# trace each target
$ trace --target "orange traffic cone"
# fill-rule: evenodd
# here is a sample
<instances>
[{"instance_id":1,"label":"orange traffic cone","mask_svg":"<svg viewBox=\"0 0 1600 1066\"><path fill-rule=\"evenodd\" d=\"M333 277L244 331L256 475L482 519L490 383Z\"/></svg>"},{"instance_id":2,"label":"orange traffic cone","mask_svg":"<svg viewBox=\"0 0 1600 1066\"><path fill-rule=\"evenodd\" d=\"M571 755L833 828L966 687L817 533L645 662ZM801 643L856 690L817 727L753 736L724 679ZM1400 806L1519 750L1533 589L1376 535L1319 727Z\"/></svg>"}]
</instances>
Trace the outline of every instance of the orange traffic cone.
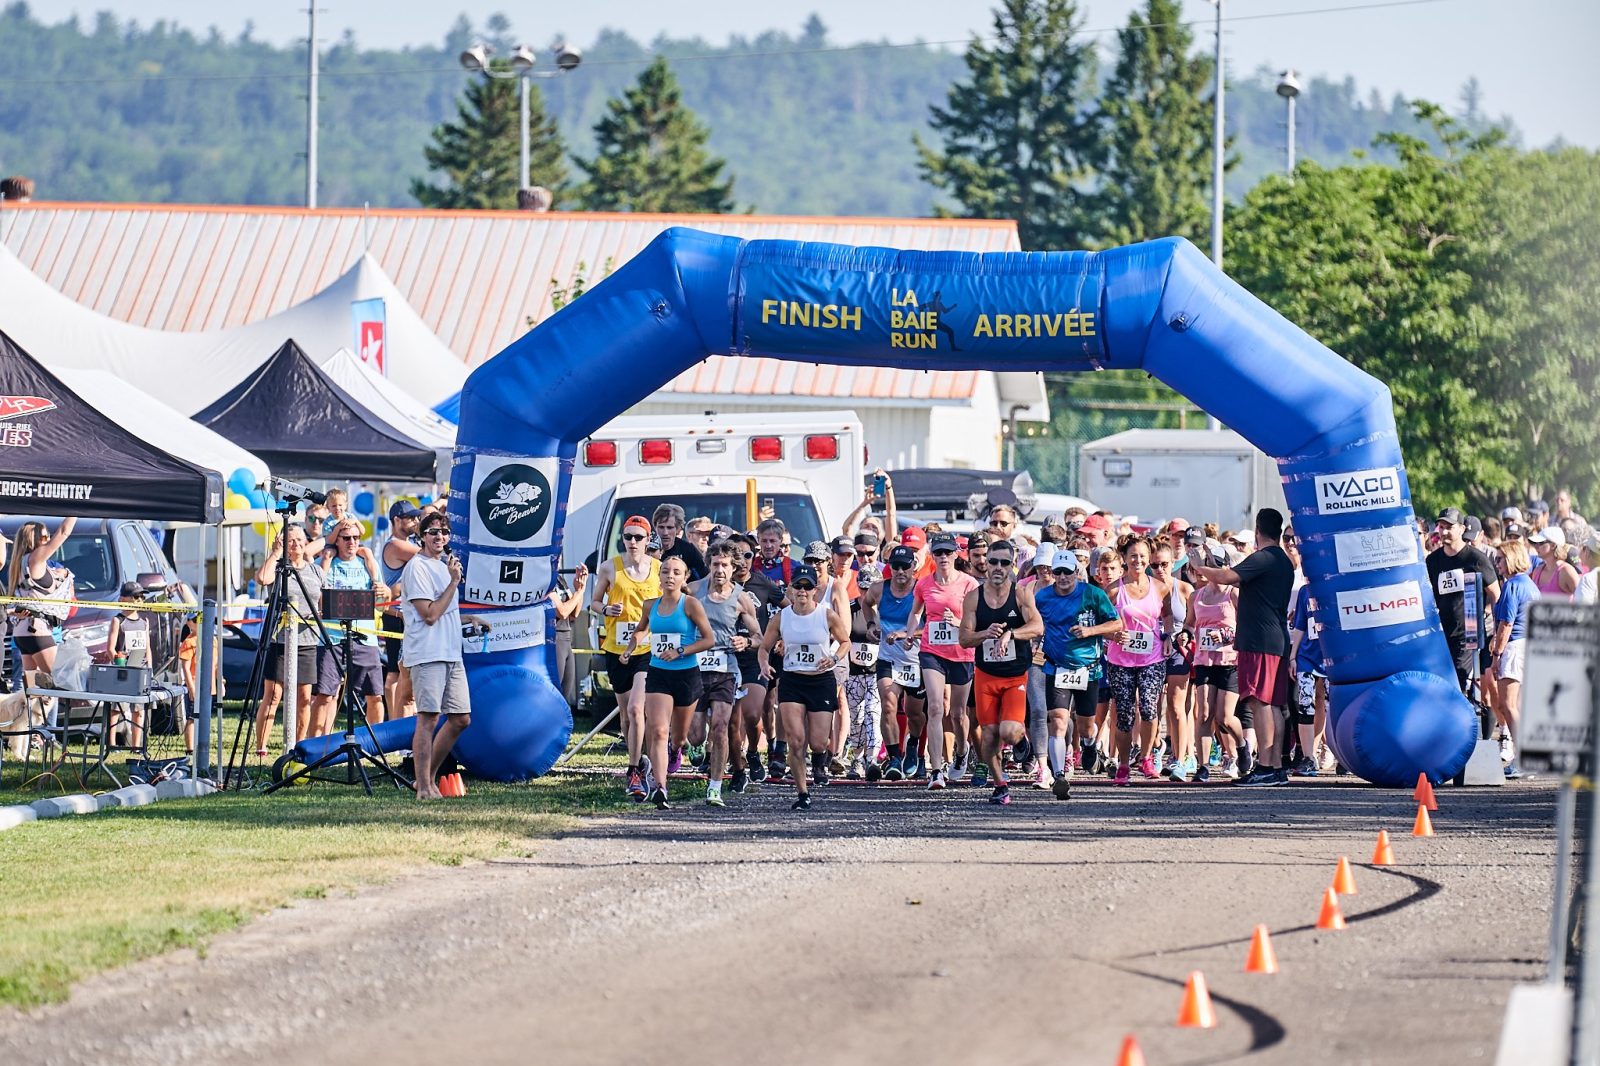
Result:
<instances>
[{"instance_id":1,"label":"orange traffic cone","mask_svg":"<svg viewBox=\"0 0 1600 1066\"><path fill-rule=\"evenodd\" d=\"M1278 972L1278 967L1270 940L1267 926L1259 923L1254 930L1244 971L1250 973L1274 974Z\"/></svg>"},{"instance_id":2,"label":"orange traffic cone","mask_svg":"<svg viewBox=\"0 0 1600 1066\"><path fill-rule=\"evenodd\" d=\"M1431 811L1437 811L1438 807L1432 785L1424 773L1419 773L1418 781L1414 791L1414 799Z\"/></svg>"},{"instance_id":3,"label":"orange traffic cone","mask_svg":"<svg viewBox=\"0 0 1600 1066\"><path fill-rule=\"evenodd\" d=\"M1430 837L1435 835L1426 805L1419 804L1418 810L1412 834L1417 837Z\"/></svg>"},{"instance_id":4,"label":"orange traffic cone","mask_svg":"<svg viewBox=\"0 0 1600 1066\"><path fill-rule=\"evenodd\" d=\"M1394 865L1395 859L1387 830L1380 830L1372 859L1370 864L1376 866Z\"/></svg>"},{"instance_id":5,"label":"orange traffic cone","mask_svg":"<svg viewBox=\"0 0 1600 1066\"><path fill-rule=\"evenodd\" d=\"M1117 1066L1146 1066L1146 1060L1138 1043L1134 1036L1128 1035L1124 1040L1117 1062Z\"/></svg>"},{"instance_id":6,"label":"orange traffic cone","mask_svg":"<svg viewBox=\"0 0 1600 1066\"><path fill-rule=\"evenodd\" d=\"M1210 1029L1216 1027L1216 1017L1203 974L1199 971L1194 971L1188 976L1177 1022L1179 1027L1190 1027Z\"/></svg>"},{"instance_id":7,"label":"orange traffic cone","mask_svg":"<svg viewBox=\"0 0 1600 1066\"><path fill-rule=\"evenodd\" d=\"M1346 928L1346 923L1339 906L1338 897L1331 885L1325 892L1319 916L1316 923L1316 928L1324 930L1340 930Z\"/></svg>"},{"instance_id":8,"label":"orange traffic cone","mask_svg":"<svg viewBox=\"0 0 1600 1066\"><path fill-rule=\"evenodd\" d=\"M1351 866L1347 857L1341 856L1338 862L1332 888L1339 895L1357 894L1357 889Z\"/></svg>"},{"instance_id":9,"label":"orange traffic cone","mask_svg":"<svg viewBox=\"0 0 1600 1066\"><path fill-rule=\"evenodd\" d=\"M457 775L451 774L441 779L441 790L448 798L454 798L460 796L459 785Z\"/></svg>"},{"instance_id":10,"label":"orange traffic cone","mask_svg":"<svg viewBox=\"0 0 1600 1066\"><path fill-rule=\"evenodd\" d=\"M460 797L465 797L468 793L462 775L459 773L452 775L455 789L455 796Z\"/></svg>"}]
</instances>

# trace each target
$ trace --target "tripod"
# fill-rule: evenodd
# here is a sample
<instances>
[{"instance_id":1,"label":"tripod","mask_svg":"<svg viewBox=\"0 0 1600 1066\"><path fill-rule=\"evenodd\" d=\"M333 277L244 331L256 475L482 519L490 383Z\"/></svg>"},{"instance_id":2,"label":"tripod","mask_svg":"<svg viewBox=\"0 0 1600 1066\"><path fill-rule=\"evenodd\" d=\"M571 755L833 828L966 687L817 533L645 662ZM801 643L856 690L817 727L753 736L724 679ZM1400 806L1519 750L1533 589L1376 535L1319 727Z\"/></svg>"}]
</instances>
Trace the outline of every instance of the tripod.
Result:
<instances>
[{"instance_id":1,"label":"tripod","mask_svg":"<svg viewBox=\"0 0 1600 1066\"><path fill-rule=\"evenodd\" d=\"M341 655L341 707L344 713L345 724L342 741L308 764L270 784L262 793L269 794L302 780L338 781L332 777L315 777L317 771L343 760L345 785L360 782L369 797L373 792L368 765L379 775L387 777L397 790L410 790L415 785L387 763L365 714L365 709L355 691L353 664L353 621L358 618L372 618L376 597L371 589L324 589L322 614L318 621L320 630L322 619L336 619L345 623L339 650ZM357 730L364 727L373 743L370 750L358 740ZM280 764L289 760L292 751L280 759ZM323 639L327 637L326 630L322 629Z\"/></svg>"}]
</instances>

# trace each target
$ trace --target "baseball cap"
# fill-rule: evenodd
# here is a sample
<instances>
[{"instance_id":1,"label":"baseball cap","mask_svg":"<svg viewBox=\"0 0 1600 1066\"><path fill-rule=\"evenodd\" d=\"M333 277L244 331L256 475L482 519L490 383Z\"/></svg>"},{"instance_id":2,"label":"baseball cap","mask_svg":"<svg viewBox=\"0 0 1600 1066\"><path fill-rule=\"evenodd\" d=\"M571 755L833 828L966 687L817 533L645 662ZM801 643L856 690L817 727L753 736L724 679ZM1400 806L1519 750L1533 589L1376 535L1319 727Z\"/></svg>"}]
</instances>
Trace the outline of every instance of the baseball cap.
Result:
<instances>
[{"instance_id":1,"label":"baseball cap","mask_svg":"<svg viewBox=\"0 0 1600 1066\"><path fill-rule=\"evenodd\" d=\"M876 535L869 532L862 532L856 534L853 542L855 546L877 548L880 544L880 540Z\"/></svg>"},{"instance_id":2,"label":"baseball cap","mask_svg":"<svg viewBox=\"0 0 1600 1066\"><path fill-rule=\"evenodd\" d=\"M790 579L791 585L801 581L808 581L815 585L819 583L818 575L815 568L803 563L792 568Z\"/></svg>"},{"instance_id":3,"label":"baseball cap","mask_svg":"<svg viewBox=\"0 0 1600 1066\"><path fill-rule=\"evenodd\" d=\"M1457 526L1465 525L1465 519L1462 513L1458 508L1452 507L1447 507L1439 512L1436 519L1436 522Z\"/></svg>"},{"instance_id":4,"label":"baseball cap","mask_svg":"<svg viewBox=\"0 0 1600 1066\"><path fill-rule=\"evenodd\" d=\"M1474 540L1483 533L1482 521L1476 516L1470 515L1466 517L1464 538L1469 542Z\"/></svg>"},{"instance_id":5,"label":"baseball cap","mask_svg":"<svg viewBox=\"0 0 1600 1066\"><path fill-rule=\"evenodd\" d=\"M809 542L805 548L803 557L806 561L815 560L827 560L830 556L829 544L818 540Z\"/></svg>"},{"instance_id":6,"label":"baseball cap","mask_svg":"<svg viewBox=\"0 0 1600 1066\"><path fill-rule=\"evenodd\" d=\"M1550 509L1548 503L1541 499L1529 501L1528 508L1529 514L1548 514Z\"/></svg>"},{"instance_id":7,"label":"baseball cap","mask_svg":"<svg viewBox=\"0 0 1600 1066\"><path fill-rule=\"evenodd\" d=\"M887 557L887 562L892 568L897 564L904 566L916 566L916 553L914 549L905 545L897 545L890 550Z\"/></svg>"},{"instance_id":8,"label":"baseball cap","mask_svg":"<svg viewBox=\"0 0 1600 1066\"><path fill-rule=\"evenodd\" d=\"M1173 518L1163 527L1165 533L1184 532L1190 527L1187 521L1180 518Z\"/></svg>"},{"instance_id":9,"label":"baseball cap","mask_svg":"<svg viewBox=\"0 0 1600 1066\"><path fill-rule=\"evenodd\" d=\"M928 546L931 554L943 551L954 552L959 550L959 545L954 535L941 531L930 540Z\"/></svg>"},{"instance_id":10,"label":"baseball cap","mask_svg":"<svg viewBox=\"0 0 1600 1066\"><path fill-rule=\"evenodd\" d=\"M1583 549L1592 553L1600 554L1600 533L1595 532L1591 532L1582 545Z\"/></svg>"},{"instance_id":11,"label":"baseball cap","mask_svg":"<svg viewBox=\"0 0 1600 1066\"><path fill-rule=\"evenodd\" d=\"M1500 515L1501 520L1520 522L1524 521L1522 511L1517 506L1510 506L1503 509Z\"/></svg>"},{"instance_id":12,"label":"baseball cap","mask_svg":"<svg viewBox=\"0 0 1600 1066\"><path fill-rule=\"evenodd\" d=\"M1226 540L1229 544L1236 545L1243 548L1249 548L1249 542L1246 535L1243 531L1235 531L1227 535Z\"/></svg>"},{"instance_id":13,"label":"baseball cap","mask_svg":"<svg viewBox=\"0 0 1600 1066\"><path fill-rule=\"evenodd\" d=\"M832 553L842 555L854 555L854 543L850 537L841 535L832 539L829 545Z\"/></svg>"},{"instance_id":14,"label":"baseball cap","mask_svg":"<svg viewBox=\"0 0 1600 1066\"><path fill-rule=\"evenodd\" d=\"M652 532L647 541L647 551L661 551L663 548L662 540L658 534Z\"/></svg>"},{"instance_id":15,"label":"baseball cap","mask_svg":"<svg viewBox=\"0 0 1600 1066\"><path fill-rule=\"evenodd\" d=\"M1184 545L1191 547L1198 547L1204 545L1206 540L1204 528L1196 526L1191 526L1185 531L1184 538Z\"/></svg>"},{"instance_id":16,"label":"baseball cap","mask_svg":"<svg viewBox=\"0 0 1600 1066\"><path fill-rule=\"evenodd\" d=\"M409 519L420 518L424 512L410 501L402 498L392 502L388 510L388 516L391 521L402 518Z\"/></svg>"},{"instance_id":17,"label":"baseball cap","mask_svg":"<svg viewBox=\"0 0 1600 1066\"><path fill-rule=\"evenodd\" d=\"M1090 561L1090 567L1091 571L1097 571L1101 560L1108 554L1115 554L1115 549L1108 547L1097 547L1091 550Z\"/></svg>"},{"instance_id":18,"label":"baseball cap","mask_svg":"<svg viewBox=\"0 0 1600 1066\"><path fill-rule=\"evenodd\" d=\"M1525 534L1525 528L1519 521L1508 521L1505 525L1503 531L1503 539L1521 539Z\"/></svg>"},{"instance_id":19,"label":"baseball cap","mask_svg":"<svg viewBox=\"0 0 1600 1066\"><path fill-rule=\"evenodd\" d=\"M1078 569L1078 560L1075 553L1071 551L1055 552L1050 564L1052 572L1061 572L1076 573Z\"/></svg>"},{"instance_id":20,"label":"baseball cap","mask_svg":"<svg viewBox=\"0 0 1600 1066\"><path fill-rule=\"evenodd\" d=\"M1046 542L1040 544L1034 555L1032 563L1033 568L1044 567L1048 568L1053 567L1054 561L1062 556L1071 556L1071 552L1058 552L1053 544Z\"/></svg>"},{"instance_id":21,"label":"baseball cap","mask_svg":"<svg viewBox=\"0 0 1600 1066\"><path fill-rule=\"evenodd\" d=\"M133 598L138 599L142 599L144 595L144 588L134 581L130 581L122 584L120 590L120 597L124 599Z\"/></svg>"},{"instance_id":22,"label":"baseball cap","mask_svg":"<svg viewBox=\"0 0 1600 1066\"><path fill-rule=\"evenodd\" d=\"M909 527L902 532L900 544L919 549L926 546L927 540L925 533L920 527Z\"/></svg>"},{"instance_id":23,"label":"baseball cap","mask_svg":"<svg viewBox=\"0 0 1600 1066\"><path fill-rule=\"evenodd\" d=\"M1086 530L1099 531L1110 531L1112 528L1111 521L1104 516L1097 514L1090 514L1084 520L1082 528Z\"/></svg>"},{"instance_id":24,"label":"baseball cap","mask_svg":"<svg viewBox=\"0 0 1600 1066\"><path fill-rule=\"evenodd\" d=\"M1565 547L1567 542L1564 532L1559 526L1551 526L1533 533L1527 537L1529 543L1550 543L1560 547Z\"/></svg>"},{"instance_id":25,"label":"baseball cap","mask_svg":"<svg viewBox=\"0 0 1600 1066\"><path fill-rule=\"evenodd\" d=\"M623 526L624 533L630 529L636 529L644 533L648 536L653 532L653 528L648 520L642 516L636 515L628 517Z\"/></svg>"}]
</instances>

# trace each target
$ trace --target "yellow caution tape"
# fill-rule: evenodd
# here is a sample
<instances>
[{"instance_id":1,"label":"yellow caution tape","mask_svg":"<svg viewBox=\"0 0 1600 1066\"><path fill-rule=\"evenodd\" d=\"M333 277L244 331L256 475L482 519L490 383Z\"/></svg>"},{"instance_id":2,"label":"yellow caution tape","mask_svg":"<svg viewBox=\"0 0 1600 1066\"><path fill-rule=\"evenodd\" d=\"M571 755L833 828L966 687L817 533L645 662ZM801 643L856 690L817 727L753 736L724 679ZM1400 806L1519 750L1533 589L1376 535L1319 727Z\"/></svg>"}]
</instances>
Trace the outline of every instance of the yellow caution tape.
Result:
<instances>
[{"instance_id":1,"label":"yellow caution tape","mask_svg":"<svg viewBox=\"0 0 1600 1066\"><path fill-rule=\"evenodd\" d=\"M15 605L29 607L39 614L39 606L44 603L62 607L72 607L99 610L124 611L130 610L157 613L177 613L197 615L202 611L201 605L158 603L111 601L85 601L48 599L33 597L0 596L0 604Z\"/></svg>"}]
</instances>

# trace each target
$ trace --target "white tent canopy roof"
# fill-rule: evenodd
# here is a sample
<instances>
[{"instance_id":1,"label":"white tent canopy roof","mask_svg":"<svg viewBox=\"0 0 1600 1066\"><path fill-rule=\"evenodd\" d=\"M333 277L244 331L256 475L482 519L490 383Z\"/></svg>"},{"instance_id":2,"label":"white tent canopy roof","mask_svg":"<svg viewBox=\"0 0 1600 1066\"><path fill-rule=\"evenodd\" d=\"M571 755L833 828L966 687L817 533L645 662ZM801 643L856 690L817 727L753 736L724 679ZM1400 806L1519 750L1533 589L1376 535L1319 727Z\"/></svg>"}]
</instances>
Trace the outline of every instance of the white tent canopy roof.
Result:
<instances>
[{"instance_id":1,"label":"white tent canopy roof","mask_svg":"<svg viewBox=\"0 0 1600 1066\"><path fill-rule=\"evenodd\" d=\"M459 391L468 369L426 326L372 257L364 253L350 269L312 298L270 317L245 325L213 331L181 332L149 329L113 319L79 304L33 273L8 250L0 246L0 326L51 369L70 368L101 370L159 397L169 406L190 415L216 400L272 356L286 337L293 337L314 360L323 361L353 340L352 302L381 297L385 302L385 335L389 380L408 395L430 406Z\"/></svg>"},{"instance_id":2,"label":"white tent canopy roof","mask_svg":"<svg viewBox=\"0 0 1600 1066\"><path fill-rule=\"evenodd\" d=\"M322 369L358 402L387 423L418 442L435 450L438 455L439 480L448 481L456 439L456 427L352 354L348 348L341 348L322 364Z\"/></svg>"}]
</instances>

